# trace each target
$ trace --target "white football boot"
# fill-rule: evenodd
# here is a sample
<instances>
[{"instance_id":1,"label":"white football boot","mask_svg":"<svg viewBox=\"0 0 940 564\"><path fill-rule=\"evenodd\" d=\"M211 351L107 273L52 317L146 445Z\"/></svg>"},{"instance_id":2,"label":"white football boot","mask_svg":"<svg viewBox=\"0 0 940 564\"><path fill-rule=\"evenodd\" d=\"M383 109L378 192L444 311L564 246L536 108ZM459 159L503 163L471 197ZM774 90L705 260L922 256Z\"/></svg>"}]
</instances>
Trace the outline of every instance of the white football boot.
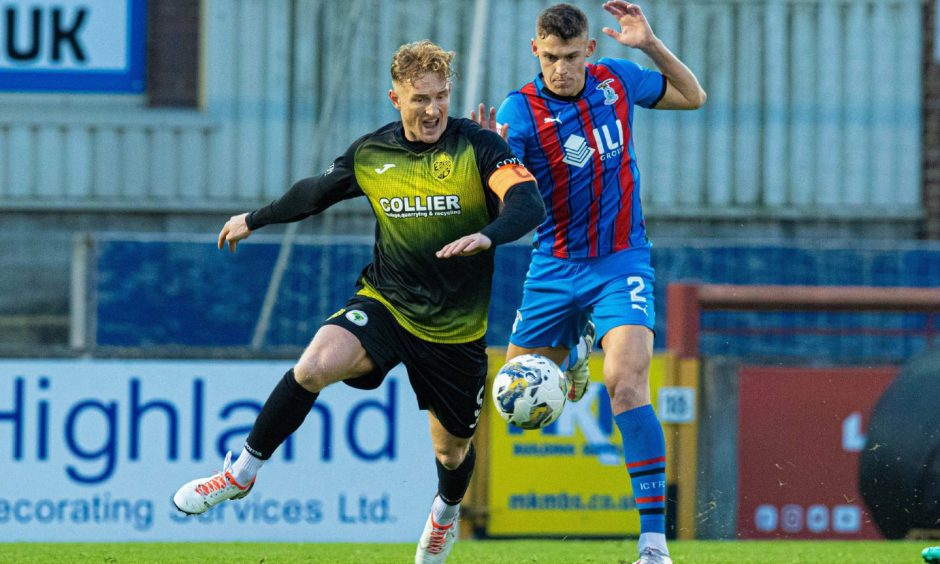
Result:
<instances>
[{"instance_id":1,"label":"white football boot","mask_svg":"<svg viewBox=\"0 0 940 564\"><path fill-rule=\"evenodd\" d=\"M653 547L648 546L641 551L639 559L632 564L673 564L670 556Z\"/></svg>"},{"instance_id":2,"label":"white football boot","mask_svg":"<svg viewBox=\"0 0 940 564\"><path fill-rule=\"evenodd\" d=\"M596 335L595 324L589 320L577 346L577 360L564 371L569 382L568 400L576 402L583 397L590 380L589 361Z\"/></svg>"},{"instance_id":3,"label":"white football boot","mask_svg":"<svg viewBox=\"0 0 940 564\"><path fill-rule=\"evenodd\" d=\"M174 503L178 510L189 515L200 514L224 501L231 499L240 499L246 496L253 487L255 480L243 486L236 483L230 471L232 453L228 451L221 471L207 478L197 479L189 482L180 488L173 497Z\"/></svg>"},{"instance_id":4,"label":"white football boot","mask_svg":"<svg viewBox=\"0 0 940 564\"><path fill-rule=\"evenodd\" d=\"M433 520L433 511L429 516L418 544L415 556L415 564L444 564L456 541L458 533L459 514L455 516L451 524L443 526L438 524Z\"/></svg>"}]
</instances>

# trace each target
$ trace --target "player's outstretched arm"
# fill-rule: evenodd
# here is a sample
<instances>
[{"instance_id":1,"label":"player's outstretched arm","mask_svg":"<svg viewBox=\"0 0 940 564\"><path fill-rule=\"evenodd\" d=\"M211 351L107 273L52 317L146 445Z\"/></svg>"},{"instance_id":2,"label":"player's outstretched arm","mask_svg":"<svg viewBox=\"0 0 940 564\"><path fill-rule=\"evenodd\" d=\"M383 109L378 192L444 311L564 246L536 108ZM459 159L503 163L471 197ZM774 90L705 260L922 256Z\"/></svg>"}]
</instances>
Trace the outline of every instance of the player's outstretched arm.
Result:
<instances>
[{"instance_id":1,"label":"player's outstretched arm","mask_svg":"<svg viewBox=\"0 0 940 564\"><path fill-rule=\"evenodd\" d=\"M503 206L499 216L479 232L462 237L446 245L436 252L437 258L450 258L456 256L470 256L489 249L493 246L514 241L538 226L546 218L546 211L535 182L530 173L521 165L509 164L496 171L490 180L491 186L500 184L499 175L505 180L507 175L515 176L517 181L508 187L503 196Z\"/></svg>"},{"instance_id":2,"label":"player's outstretched arm","mask_svg":"<svg viewBox=\"0 0 940 564\"><path fill-rule=\"evenodd\" d=\"M667 88L663 97L655 107L659 109L695 109L704 105L707 96L692 71L677 57L672 53L660 39L656 37L640 7L622 0L607 1L603 6L605 10L618 20L619 30L608 27L603 28L603 32L623 45L643 51L654 63L667 80Z\"/></svg>"},{"instance_id":3,"label":"player's outstretched arm","mask_svg":"<svg viewBox=\"0 0 940 564\"><path fill-rule=\"evenodd\" d=\"M244 213L239 215L233 216L225 223L220 232L218 239L218 248L222 249L227 242L230 252L234 253L238 242L247 238L252 232L247 225L247 219L248 213Z\"/></svg>"}]
</instances>

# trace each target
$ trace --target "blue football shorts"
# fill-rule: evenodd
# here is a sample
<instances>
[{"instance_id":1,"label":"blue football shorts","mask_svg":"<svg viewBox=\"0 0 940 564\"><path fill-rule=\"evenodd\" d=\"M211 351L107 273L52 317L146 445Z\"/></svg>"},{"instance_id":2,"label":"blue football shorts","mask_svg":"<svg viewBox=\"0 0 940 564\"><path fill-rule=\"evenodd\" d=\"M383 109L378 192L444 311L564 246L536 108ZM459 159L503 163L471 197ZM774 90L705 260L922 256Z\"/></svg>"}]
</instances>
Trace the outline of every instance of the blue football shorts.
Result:
<instances>
[{"instance_id":1,"label":"blue football shorts","mask_svg":"<svg viewBox=\"0 0 940 564\"><path fill-rule=\"evenodd\" d=\"M560 259L534 250L523 289L522 305L517 312L510 339L511 343L522 348L553 347L571 348L576 345L587 320L594 319L598 344L609 330L620 325L638 325L653 329L655 321L653 286L656 277L650 263L650 247L639 247L618 252L604 257L587 259Z\"/></svg>"}]
</instances>

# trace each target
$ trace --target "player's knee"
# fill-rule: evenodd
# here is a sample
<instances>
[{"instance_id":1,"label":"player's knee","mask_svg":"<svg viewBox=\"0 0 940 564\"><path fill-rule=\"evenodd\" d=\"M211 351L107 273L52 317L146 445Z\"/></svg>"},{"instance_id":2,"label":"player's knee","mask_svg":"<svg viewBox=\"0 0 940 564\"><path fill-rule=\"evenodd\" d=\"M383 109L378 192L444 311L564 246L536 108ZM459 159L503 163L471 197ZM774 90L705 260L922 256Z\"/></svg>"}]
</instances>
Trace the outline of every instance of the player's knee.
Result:
<instances>
[{"instance_id":1,"label":"player's knee","mask_svg":"<svg viewBox=\"0 0 940 564\"><path fill-rule=\"evenodd\" d=\"M613 406L620 409L630 409L649 403L649 389L647 369L636 366L629 370L608 371L605 366L604 381Z\"/></svg>"},{"instance_id":2,"label":"player's knee","mask_svg":"<svg viewBox=\"0 0 940 564\"><path fill-rule=\"evenodd\" d=\"M317 355L305 355L294 367L294 372L295 378L300 385L311 392L318 393L333 381L330 376L321 358Z\"/></svg>"},{"instance_id":3,"label":"player's knee","mask_svg":"<svg viewBox=\"0 0 940 564\"><path fill-rule=\"evenodd\" d=\"M615 385L614 387L608 386L607 388L611 398L611 402L615 409L615 412L625 410L632 409L650 403L649 394L646 390L639 389L638 387L625 385Z\"/></svg>"},{"instance_id":4,"label":"player's knee","mask_svg":"<svg viewBox=\"0 0 940 564\"><path fill-rule=\"evenodd\" d=\"M467 451L465 447L454 445L445 445L436 447L436 456L441 465L449 470L453 470L459 467L465 459Z\"/></svg>"}]
</instances>

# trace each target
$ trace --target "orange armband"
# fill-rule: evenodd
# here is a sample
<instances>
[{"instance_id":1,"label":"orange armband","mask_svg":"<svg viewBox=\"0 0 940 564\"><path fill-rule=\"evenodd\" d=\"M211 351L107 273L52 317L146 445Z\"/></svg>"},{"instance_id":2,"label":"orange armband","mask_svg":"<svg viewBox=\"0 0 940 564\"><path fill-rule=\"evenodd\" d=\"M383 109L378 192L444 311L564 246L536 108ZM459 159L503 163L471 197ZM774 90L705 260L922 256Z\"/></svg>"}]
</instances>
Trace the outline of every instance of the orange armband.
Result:
<instances>
[{"instance_id":1,"label":"orange armband","mask_svg":"<svg viewBox=\"0 0 940 564\"><path fill-rule=\"evenodd\" d=\"M502 200L509 189L514 185L526 182L537 182L532 175L525 167L518 164L507 164L494 171L489 180L488 184L490 189Z\"/></svg>"}]
</instances>

